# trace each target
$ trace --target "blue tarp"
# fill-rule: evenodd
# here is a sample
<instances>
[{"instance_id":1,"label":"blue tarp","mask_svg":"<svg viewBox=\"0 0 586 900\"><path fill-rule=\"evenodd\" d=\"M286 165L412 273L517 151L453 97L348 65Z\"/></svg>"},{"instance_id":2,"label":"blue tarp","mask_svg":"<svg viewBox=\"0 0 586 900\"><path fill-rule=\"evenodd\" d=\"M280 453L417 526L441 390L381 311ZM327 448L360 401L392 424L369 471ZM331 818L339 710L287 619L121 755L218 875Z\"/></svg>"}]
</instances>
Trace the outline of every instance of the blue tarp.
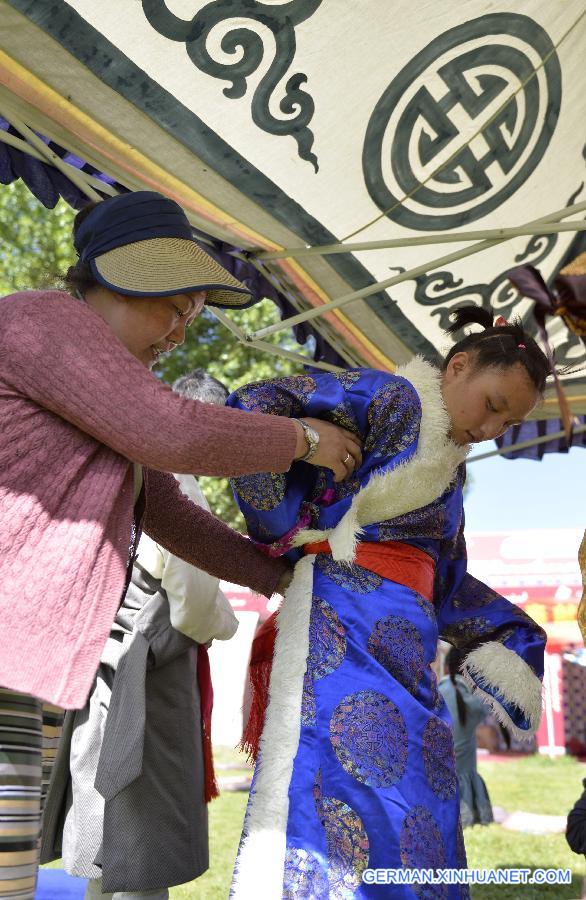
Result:
<instances>
[{"instance_id":1,"label":"blue tarp","mask_svg":"<svg viewBox=\"0 0 586 900\"><path fill-rule=\"evenodd\" d=\"M69 875L61 869L40 869L35 900L80 900L84 896L87 884L87 880L73 877Z\"/></svg>"}]
</instances>

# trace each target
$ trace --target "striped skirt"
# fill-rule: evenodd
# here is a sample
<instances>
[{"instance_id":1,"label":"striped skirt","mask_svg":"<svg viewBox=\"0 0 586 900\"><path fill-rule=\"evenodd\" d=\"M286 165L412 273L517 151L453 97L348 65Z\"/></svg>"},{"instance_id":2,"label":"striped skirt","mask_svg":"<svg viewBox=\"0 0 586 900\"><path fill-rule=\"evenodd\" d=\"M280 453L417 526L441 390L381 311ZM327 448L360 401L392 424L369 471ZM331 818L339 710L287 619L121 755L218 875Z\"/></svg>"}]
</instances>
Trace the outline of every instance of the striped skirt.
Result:
<instances>
[{"instance_id":1,"label":"striped skirt","mask_svg":"<svg viewBox=\"0 0 586 900\"><path fill-rule=\"evenodd\" d=\"M42 706L41 701L33 697L0 688L0 899L5 900L32 900L35 890L39 856L42 798L46 793L60 731L61 709L48 705Z\"/></svg>"}]
</instances>

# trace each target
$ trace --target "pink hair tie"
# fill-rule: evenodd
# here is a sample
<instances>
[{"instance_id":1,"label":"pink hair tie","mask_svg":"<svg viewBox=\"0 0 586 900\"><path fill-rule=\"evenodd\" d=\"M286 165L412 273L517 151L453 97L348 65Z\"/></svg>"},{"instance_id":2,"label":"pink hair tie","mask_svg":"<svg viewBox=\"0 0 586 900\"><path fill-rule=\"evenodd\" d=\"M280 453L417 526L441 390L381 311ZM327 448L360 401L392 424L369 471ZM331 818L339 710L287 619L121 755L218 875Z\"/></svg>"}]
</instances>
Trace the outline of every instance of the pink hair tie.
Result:
<instances>
[{"instance_id":1,"label":"pink hair tie","mask_svg":"<svg viewBox=\"0 0 586 900\"><path fill-rule=\"evenodd\" d=\"M526 345L524 343L520 343L517 345L518 349L526 349Z\"/></svg>"}]
</instances>

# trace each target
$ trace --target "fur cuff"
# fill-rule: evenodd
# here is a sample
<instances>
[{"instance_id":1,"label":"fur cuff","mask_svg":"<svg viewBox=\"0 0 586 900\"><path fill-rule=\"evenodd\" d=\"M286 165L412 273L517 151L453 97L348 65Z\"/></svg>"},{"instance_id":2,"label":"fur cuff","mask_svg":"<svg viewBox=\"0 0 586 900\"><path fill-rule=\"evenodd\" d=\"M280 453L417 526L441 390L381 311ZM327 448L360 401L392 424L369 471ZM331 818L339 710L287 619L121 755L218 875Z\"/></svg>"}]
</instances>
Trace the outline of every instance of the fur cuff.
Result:
<instances>
[{"instance_id":1,"label":"fur cuff","mask_svg":"<svg viewBox=\"0 0 586 900\"><path fill-rule=\"evenodd\" d=\"M481 697L502 724L506 726L517 739L526 740L534 735L539 725L542 707L542 687L541 682L528 665L519 655L498 642L488 642L467 655L461 670L463 676L470 689ZM513 721L499 700L518 706L529 723L529 729L522 729ZM484 689L491 689L495 691L495 695Z\"/></svg>"}]
</instances>

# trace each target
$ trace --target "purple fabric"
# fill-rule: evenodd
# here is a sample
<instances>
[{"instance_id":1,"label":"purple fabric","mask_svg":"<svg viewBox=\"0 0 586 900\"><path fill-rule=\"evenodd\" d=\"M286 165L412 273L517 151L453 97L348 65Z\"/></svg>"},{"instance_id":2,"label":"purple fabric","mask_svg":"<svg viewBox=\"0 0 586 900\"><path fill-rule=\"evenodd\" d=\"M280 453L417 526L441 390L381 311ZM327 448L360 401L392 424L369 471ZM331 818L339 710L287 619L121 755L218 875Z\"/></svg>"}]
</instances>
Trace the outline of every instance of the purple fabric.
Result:
<instances>
[{"instance_id":1,"label":"purple fabric","mask_svg":"<svg viewBox=\"0 0 586 900\"><path fill-rule=\"evenodd\" d=\"M538 269L530 265L523 265L511 269L507 274L509 279L521 294L534 300L536 304L535 315L539 320L543 321L546 314L554 314L556 303L554 296L546 284Z\"/></svg>"},{"instance_id":2,"label":"purple fabric","mask_svg":"<svg viewBox=\"0 0 586 900\"><path fill-rule=\"evenodd\" d=\"M568 328L586 341L586 275L556 275L552 284L552 289L547 285L538 269L530 265L523 265L511 269L507 274L509 279L521 294L535 301L534 316L540 330L542 338L547 347L547 335L545 329L546 316L561 315Z\"/></svg>"},{"instance_id":3,"label":"purple fabric","mask_svg":"<svg viewBox=\"0 0 586 900\"><path fill-rule=\"evenodd\" d=\"M517 443L551 434L557 433L563 429L562 420L556 419L532 421L525 422L520 425L510 428L503 437L499 438L496 442L499 448L505 448ZM564 436L525 449L513 451L502 455L507 459L532 459L537 461L541 460L546 453L567 453L569 448ZM571 443L571 447L586 447L586 432L574 434ZM586 424L586 416L578 416L580 426Z\"/></svg>"},{"instance_id":4,"label":"purple fabric","mask_svg":"<svg viewBox=\"0 0 586 900\"><path fill-rule=\"evenodd\" d=\"M50 164L41 161L0 141L0 183L9 184L19 179L25 183L33 195L47 208L54 208L60 197L77 210L81 208L88 202L87 196L61 172ZM48 140L45 136L38 134L42 141L65 162L116 188L119 193L126 193L128 189L103 173L98 172L95 168L57 144ZM10 123L0 116L0 130L11 133L17 137L23 137Z\"/></svg>"}]
</instances>

